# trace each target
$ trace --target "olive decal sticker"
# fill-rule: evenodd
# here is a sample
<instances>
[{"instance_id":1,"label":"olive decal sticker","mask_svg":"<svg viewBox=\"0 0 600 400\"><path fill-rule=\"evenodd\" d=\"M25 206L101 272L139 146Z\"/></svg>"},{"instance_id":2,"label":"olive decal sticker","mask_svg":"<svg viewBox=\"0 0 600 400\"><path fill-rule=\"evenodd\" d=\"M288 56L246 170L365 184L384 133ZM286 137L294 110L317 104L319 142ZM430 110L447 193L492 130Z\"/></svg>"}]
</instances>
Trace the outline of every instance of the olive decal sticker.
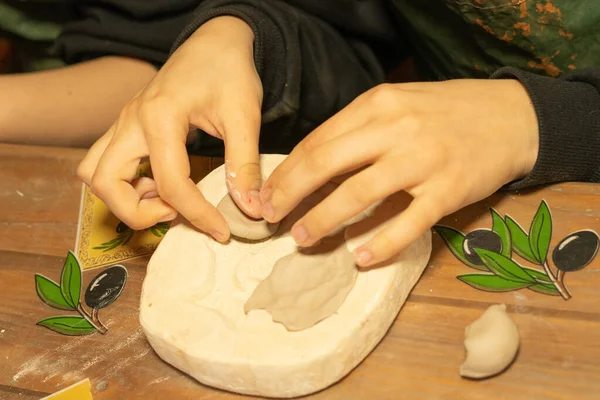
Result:
<instances>
[{"instance_id":1,"label":"olive decal sticker","mask_svg":"<svg viewBox=\"0 0 600 400\"><path fill-rule=\"evenodd\" d=\"M571 234L562 239L560 243L555 248L552 254L554 264L558 270L565 272L571 272L580 270L587 266L596 257L600 243L600 239L595 232L588 230L583 230Z\"/></svg>"},{"instance_id":2,"label":"olive decal sticker","mask_svg":"<svg viewBox=\"0 0 600 400\"><path fill-rule=\"evenodd\" d=\"M62 310L76 311L79 315L70 315L50 317L36 323L53 331L64 335L75 336L87 335L97 332L105 334L108 330L99 317L99 310L111 304L121 295L127 280L127 270L122 265L114 265L104 270L92 279L84 295L84 301L90 310L85 308L81 301L82 270L79 261L73 252L69 252L63 266L59 284L40 274L35 274L35 282L37 295L44 303L54 308Z\"/></svg>"},{"instance_id":3,"label":"olive decal sticker","mask_svg":"<svg viewBox=\"0 0 600 400\"><path fill-rule=\"evenodd\" d=\"M134 237L137 232L120 220L115 229L116 236L112 239L92 248L95 250L99 250L105 253L113 250L118 247L127 245ZM153 226L141 231L150 231L155 236L159 238L164 237L170 226L170 222L159 222Z\"/></svg>"},{"instance_id":4,"label":"olive decal sticker","mask_svg":"<svg viewBox=\"0 0 600 400\"><path fill-rule=\"evenodd\" d=\"M482 266L484 263L474 249L484 249L498 253L500 253L502 249L502 241L499 235L494 231L486 229L478 229L466 234L463 246L465 257L472 263Z\"/></svg>"},{"instance_id":5,"label":"olive decal sticker","mask_svg":"<svg viewBox=\"0 0 600 400\"><path fill-rule=\"evenodd\" d=\"M125 285L127 278L127 271L122 265L116 265L111 267L110 267L99 274L91 281L85 293L84 299L86 304L93 309L101 309L113 303L120 295Z\"/></svg>"},{"instance_id":6,"label":"olive decal sticker","mask_svg":"<svg viewBox=\"0 0 600 400\"><path fill-rule=\"evenodd\" d=\"M121 222L120 221L115 230L115 232L120 234L125 232L130 229L125 223Z\"/></svg>"},{"instance_id":7,"label":"olive decal sticker","mask_svg":"<svg viewBox=\"0 0 600 400\"><path fill-rule=\"evenodd\" d=\"M561 297L565 300L571 299L571 295L564 281L566 273L578 271L589 265L596 257L600 247L600 236L592 230L582 230L566 235L550 253L550 245L552 234L552 217L546 201L542 200L527 232L509 215L502 216L491 207L492 229L475 229L465 235L452 227L437 225L433 228L457 259L478 272L456 276L459 280L476 289L493 292L502 292L526 289L542 294ZM537 267L529 267L514 259L514 254Z\"/></svg>"}]
</instances>

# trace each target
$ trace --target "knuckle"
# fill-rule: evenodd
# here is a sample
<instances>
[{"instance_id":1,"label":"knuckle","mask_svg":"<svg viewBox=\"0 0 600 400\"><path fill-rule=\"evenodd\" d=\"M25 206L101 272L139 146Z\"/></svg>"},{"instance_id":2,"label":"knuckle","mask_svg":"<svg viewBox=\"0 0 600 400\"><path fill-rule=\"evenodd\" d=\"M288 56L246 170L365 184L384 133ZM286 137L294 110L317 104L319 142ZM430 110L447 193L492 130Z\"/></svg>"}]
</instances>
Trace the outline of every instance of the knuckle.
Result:
<instances>
[{"instance_id":1,"label":"knuckle","mask_svg":"<svg viewBox=\"0 0 600 400\"><path fill-rule=\"evenodd\" d=\"M78 166L76 170L76 176L82 181L87 183L91 182L91 178L93 174L90 167L84 162L83 162L78 165Z\"/></svg>"},{"instance_id":2,"label":"knuckle","mask_svg":"<svg viewBox=\"0 0 600 400\"><path fill-rule=\"evenodd\" d=\"M156 189L159 196L164 200L169 203L173 200L176 194L176 185L170 180L165 180L161 179L156 181Z\"/></svg>"},{"instance_id":3,"label":"knuckle","mask_svg":"<svg viewBox=\"0 0 600 400\"><path fill-rule=\"evenodd\" d=\"M405 134L409 134L413 136L417 136L422 138L424 130L424 121L418 116L411 114L404 114L400 120L400 126L402 130Z\"/></svg>"},{"instance_id":4,"label":"knuckle","mask_svg":"<svg viewBox=\"0 0 600 400\"><path fill-rule=\"evenodd\" d=\"M312 173L318 174L323 172L325 170L332 159L327 156L320 151L312 151L306 155L305 160L305 164L308 170Z\"/></svg>"},{"instance_id":5,"label":"knuckle","mask_svg":"<svg viewBox=\"0 0 600 400\"><path fill-rule=\"evenodd\" d=\"M298 145L301 147L300 149L303 153L308 154L314 150L318 145L320 141L318 135L314 134L310 134Z\"/></svg>"},{"instance_id":6,"label":"knuckle","mask_svg":"<svg viewBox=\"0 0 600 400\"><path fill-rule=\"evenodd\" d=\"M142 121L151 121L156 119L157 115L161 114L170 113L174 112L172 105L172 103L168 96L157 94L152 96L148 96L142 99L141 100L138 107L138 115Z\"/></svg>"},{"instance_id":7,"label":"knuckle","mask_svg":"<svg viewBox=\"0 0 600 400\"><path fill-rule=\"evenodd\" d=\"M364 179L357 178L353 180L349 180L345 182L341 185L346 197L353 202L357 204L362 205L369 204L373 202L376 195L374 186L374 182L369 182Z\"/></svg>"},{"instance_id":8,"label":"knuckle","mask_svg":"<svg viewBox=\"0 0 600 400\"><path fill-rule=\"evenodd\" d=\"M415 216L413 217L418 218L422 221L415 221L415 226L420 226L424 229L427 229L433 225L437 222L444 216L445 212L445 207L441 206L448 201L446 197L438 198L438 196L429 195L421 199L422 204L422 208L424 212L422 216Z\"/></svg>"},{"instance_id":9,"label":"knuckle","mask_svg":"<svg viewBox=\"0 0 600 400\"><path fill-rule=\"evenodd\" d=\"M388 83L384 83L377 86L372 89L369 93L369 101L379 109L385 110L389 110L391 108L396 108L398 104L398 95L395 89L393 84Z\"/></svg>"},{"instance_id":10,"label":"knuckle","mask_svg":"<svg viewBox=\"0 0 600 400\"><path fill-rule=\"evenodd\" d=\"M91 180L91 184L90 186L93 193L97 196L101 198L110 190L110 181L105 175L101 174L94 174Z\"/></svg>"},{"instance_id":11,"label":"knuckle","mask_svg":"<svg viewBox=\"0 0 600 400\"><path fill-rule=\"evenodd\" d=\"M379 259L384 260L388 258L400 250L398 241L393 238L389 232L384 230L375 238L377 245L377 252L376 257Z\"/></svg>"}]
</instances>

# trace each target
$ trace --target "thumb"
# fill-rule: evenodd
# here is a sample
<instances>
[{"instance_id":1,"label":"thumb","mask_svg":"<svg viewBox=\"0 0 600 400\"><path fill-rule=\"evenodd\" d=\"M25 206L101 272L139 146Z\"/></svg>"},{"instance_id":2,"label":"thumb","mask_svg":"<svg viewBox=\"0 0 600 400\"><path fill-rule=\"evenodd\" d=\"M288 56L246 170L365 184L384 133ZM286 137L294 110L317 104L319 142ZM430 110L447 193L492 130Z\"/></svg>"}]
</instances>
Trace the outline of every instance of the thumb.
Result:
<instances>
[{"instance_id":1,"label":"thumb","mask_svg":"<svg viewBox=\"0 0 600 400\"><path fill-rule=\"evenodd\" d=\"M225 132L223 139L225 147L225 177L228 190L234 201L243 212L254 218L261 218L261 206L259 193L262 186L262 179L259 154L259 139L261 120L260 107L253 107L249 112L241 113L234 117L229 119L228 123L224 124Z\"/></svg>"}]
</instances>

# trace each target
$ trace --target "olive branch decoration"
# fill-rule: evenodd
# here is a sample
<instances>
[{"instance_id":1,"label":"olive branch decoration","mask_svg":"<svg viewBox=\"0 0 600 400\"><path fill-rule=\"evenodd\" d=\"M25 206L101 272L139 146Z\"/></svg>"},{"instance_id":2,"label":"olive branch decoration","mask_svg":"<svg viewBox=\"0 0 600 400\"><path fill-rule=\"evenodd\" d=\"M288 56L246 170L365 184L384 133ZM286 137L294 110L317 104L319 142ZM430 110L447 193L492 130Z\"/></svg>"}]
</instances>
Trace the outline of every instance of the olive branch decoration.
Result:
<instances>
[{"instance_id":1,"label":"olive branch decoration","mask_svg":"<svg viewBox=\"0 0 600 400\"><path fill-rule=\"evenodd\" d=\"M127 270L122 265L114 265L99 273L90 283L84 295L84 300L89 309L84 308L81 301L82 270L79 262L74 254L69 251L63 266L59 284L40 274L35 274L35 281L37 296L46 304L59 310L77 311L78 315L56 316L41 320L37 324L58 333L73 336L87 335L96 332L105 334L108 330L99 317L99 310L113 303L120 295L124 288L127 278Z\"/></svg>"},{"instance_id":2,"label":"olive branch decoration","mask_svg":"<svg viewBox=\"0 0 600 400\"><path fill-rule=\"evenodd\" d=\"M134 236L137 231L135 231L121 221L116 228L117 236L113 239L98 246L93 247L94 250L101 250L104 252L110 251L120 246L125 246ZM159 238L165 235L168 230L170 225L169 222L160 222L153 226L144 230L145 231L149 230L155 236Z\"/></svg>"},{"instance_id":3,"label":"olive branch decoration","mask_svg":"<svg viewBox=\"0 0 600 400\"><path fill-rule=\"evenodd\" d=\"M595 231L583 230L568 234L552 251L553 270L548 259L552 234L552 218L546 201L542 200L527 233L511 216L502 217L491 207L492 229L477 229L465 235L452 227L437 225L434 228L457 259L466 265L481 272L459 275L458 279L476 289L494 292L502 292L526 289L548 295L559 296L568 301L572 296L564 283L565 273L581 270L590 263L597 255L600 239ZM513 259L513 252L525 261L542 268L538 269L524 266Z\"/></svg>"}]
</instances>

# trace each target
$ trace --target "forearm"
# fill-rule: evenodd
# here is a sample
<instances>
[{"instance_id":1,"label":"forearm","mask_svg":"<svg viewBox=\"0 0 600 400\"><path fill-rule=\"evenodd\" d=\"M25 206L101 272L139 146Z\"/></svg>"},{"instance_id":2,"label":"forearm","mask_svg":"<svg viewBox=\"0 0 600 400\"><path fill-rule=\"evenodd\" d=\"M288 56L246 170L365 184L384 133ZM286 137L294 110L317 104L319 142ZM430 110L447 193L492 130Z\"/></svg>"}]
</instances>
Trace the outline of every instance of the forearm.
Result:
<instances>
[{"instance_id":1,"label":"forearm","mask_svg":"<svg viewBox=\"0 0 600 400\"><path fill-rule=\"evenodd\" d=\"M0 142L64 146L88 146L104 133L117 118L122 108L156 73L156 68L145 62L119 57L106 57L64 68L36 73L0 76Z\"/></svg>"}]
</instances>

